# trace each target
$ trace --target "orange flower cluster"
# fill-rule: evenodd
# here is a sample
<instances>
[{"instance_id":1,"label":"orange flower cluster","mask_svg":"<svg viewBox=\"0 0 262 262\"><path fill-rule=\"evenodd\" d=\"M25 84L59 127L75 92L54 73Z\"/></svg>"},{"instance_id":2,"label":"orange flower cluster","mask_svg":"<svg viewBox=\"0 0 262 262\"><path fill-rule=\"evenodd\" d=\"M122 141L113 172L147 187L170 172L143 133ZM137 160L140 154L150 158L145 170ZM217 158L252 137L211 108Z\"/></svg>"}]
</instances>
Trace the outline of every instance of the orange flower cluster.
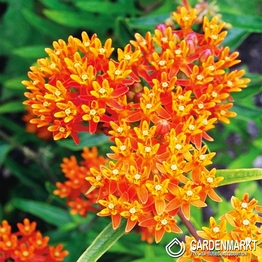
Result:
<instances>
[{"instance_id":1,"label":"orange flower cluster","mask_svg":"<svg viewBox=\"0 0 262 262\"><path fill-rule=\"evenodd\" d=\"M78 164L76 157L72 155L69 159L65 157L61 165L62 171L67 179L64 183L58 182L56 184L57 189L54 190L54 194L67 199L67 204L71 209L71 214L78 214L85 217L89 211L95 212L99 210L92 205L96 202L98 192L94 191L87 196L85 195L87 191L91 186L90 182L86 181L86 176L91 174L90 172L90 168L97 168L101 165L106 164L107 160L101 156L98 156L97 148L92 148L90 151L88 148L84 148L83 151L82 156L85 160Z\"/></svg>"},{"instance_id":2,"label":"orange flower cluster","mask_svg":"<svg viewBox=\"0 0 262 262\"><path fill-rule=\"evenodd\" d=\"M261 261L262 257L262 227L261 225L262 219L261 215L257 214L255 211L262 213L262 206L259 206L256 199L249 200L249 195L245 193L241 200L233 196L231 199L231 204L234 209L230 211L220 218L220 222L218 224L212 216L210 219L210 227L202 227L203 231L197 231L197 233L202 239L207 240L232 241L234 247L236 243L240 243L245 241L247 244L231 252L247 253L242 256L226 256L230 251L222 249L219 252L221 256L194 256L194 252L190 251L190 243L196 240L192 237L186 237L186 253L176 261L181 262L185 262L191 260L195 262L204 261L208 261L217 262L221 261L221 257L223 257L223 261L229 262L230 261L240 262ZM233 227L231 230L227 230L227 222Z\"/></svg>"},{"instance_id":3,"label":"orange flower cluster","mask_svg":"<svg viewBox=\"0 0 262 262\"><path fill-rule=\"evenodd\" d=\"M37 60L38 67L32 66L28 75L31 81L22 81L29 91L24 95L29 99L23 103L31 107L35 117L29 121L39 127L45 127L52 133L55 140L71 137L79 144L78 132L86 131L92 133L103 131L115 145L111 147L112 153L108 154L110 160L106 166L92 166L85 177L91 185L87 197L92 194L94 189L98 189L97 202L104 207L97 215L103 216L111 216L114 230L118 227L122 216L127 219L126 233L139 224L142 232L142 238L152 243L152 234L158 243L166 232L181 232L174 218L179 209L188 220L190 219L190 206L204 207L207 195L216 202L221 200L214 190L223 178L215 177L216 169L208 171L206 167L211 164L215 153L209 153L206 146L201 145L203 139L213 141L207 133L219 121L228 123L230 117L235 117L235 113L229 111L233 104L230 93L241 91L250 80L243 77L244 70L229 71L230 67L239 63L237 52L231 53L229 48L220 46L226 35L223 24L215 17L210 20L204 16L203 25L203 33L194 32L193 28L196 18L196 10L187 6L179 8L172 16L178 25L176 30L164 25L158 25L153 35L148 31L144 37L137 33L132 41L122 49L117 50L118 57L116 61L110 57L113 51L111 38L102 44L95 33L91 38L83 31L81 40L70 36L67 44L62 40L53 43L54 49L46 48L49 58ZM62 189L71 190L62 185L57 194L62 195Z\"/></svg>"},{"instance_id":4,"label":"orange flower cluster","mask_svg":"<svg viewBox=\"0 0 262 262\"><path fill-rule=\"evenodd\" d=\"M48 246L49 238L48 236L43 237L40 231L36 231L36 222L29 223L31 222L26 218L22 223L17 223L18 232L14 233L11 232L11 227L5 219L0 226L0 261L10 261L21 262L48 262L63 261L66 256L68 255L68 251L64 250L62 243L56 246Z\"/></svg>"}]
</instances>

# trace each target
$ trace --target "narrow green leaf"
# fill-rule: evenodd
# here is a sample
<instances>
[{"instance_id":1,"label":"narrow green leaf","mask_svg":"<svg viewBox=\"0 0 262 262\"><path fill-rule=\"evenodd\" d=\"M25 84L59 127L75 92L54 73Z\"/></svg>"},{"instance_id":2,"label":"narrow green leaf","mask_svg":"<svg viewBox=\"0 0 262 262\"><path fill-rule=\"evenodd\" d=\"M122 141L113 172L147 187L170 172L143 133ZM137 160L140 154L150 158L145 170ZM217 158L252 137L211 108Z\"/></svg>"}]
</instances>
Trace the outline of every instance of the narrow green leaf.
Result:
<instances>
[{"instance_id":1,"label":"narrow green leaf","mask_svg":"<svg viewBox=\"0 0 262 262\"><path fill-rule=\"evenodd\" d=\"M256 33L262 32L262 25L261 27L262 22L262 18L259 16L254 16L242 14L241 15L222 11L224 12L221 12L223 17L223 21L225 21L231 24L232 24L233 28L237 28L246 30L248 32L258 32Z\"/></svg>"},{"instance_id":2,"label":"narrow green leaf","mask_svg":"<svg viewBox=\"0 0 262 262\"><path fill-rule=\"evenodd\" d=\"M232 111L236 112L238 116L238 118L242 118L246 120L249 120L261 117L261 109L260 109L253 107L248 107L238 103L235 103L232 109Z\"/></svg>"},{"instance_id":3,"label":"narrow green leaf","mask_svg":"<svg viewBox=\"0 0 262 262\"><path fill-rule=\"evenodd\" d=\"M131 27L137 29L144 29L148 31L153 30L157 24L162 23L171 15L169 14L162 14L158 15L152 15L144 17L132 18L128 21Z\"/></svg>"},{"instance_id":4,"label":"narrow green leaf","mask_svg":"<svg viewBox=\"0 0 262 262\"><path fill-rule=\"evenodd\" d=\"M47 55L44 50L44 48L47 46L42 46L36 45L38 46L26 46L19 48L17 48L14 50L13 51L14 54L19 56L22 57L29 58L33 58L38 59L36 58L46 57Z\"/></svg>"},{"instance_id":5,"label":"narrow green leaf","mask_svg":"<svg viewBox=\"0 0 262 262\"><path fill-rule=\"evenodd\" d=\"M29 200L25 199L15 198L13 201L14 206L24 211L34 215L40 218L46 222L59 227L60 226L65 224L71 222L71 218L67 210L64 210L60 208L44 203L37 201Z\"/></svg>"},{"instance_id":6,"label":"narrow green leaf","mask_svg":"<svg viewBox=\"0 0 262 262\"><path fill-rule=\"evenodd\" d=\"M0 148L0 153L1 151L0 158L0 168L1 166L4 162L8 154L12 149L12 146L9 144L7 144L1 141Z\"/></svg>"},{"instance_id":7,"label":"narrow green leaf","mask_svg":"<svg viewBox=\"0 0 262 262\"><path fill-rule=\"evenodd\" d=\"M80 257L77 261L78 262L95 262L113 245L124 233L125 224L125 220L123 218L122 220L119 227L115 230L112 228L112 224L110 223L96 238Z\"/></svg>"},{"instance_id":8,"label":"narrow green leaf","mask_svg":"<svg viewBox=\"0 0 262 262\"><path fill-rule=\"evenodd\" d=\"M122 17L118 17L116 20L116 27L115 25L116 34L118 38L119 43L123 46L125 46L130 40L134 38L134 33L130 27L127 21L127 19Z\"/></svg>"},{"instance_id":9,"label":"narrow green leaf","mask_svg":"<svg viewBox=\"0 0 262 262\"><path fill-rule=\"evenodd\" d=\"M79 8L89 12L98 12L102 14L124 14L128 12L128 10L125 10L125 6L124 3L115 2L117 3L109 2L101 2L99 5L99 9L97 1L78 1L74 4Z\"/></svg>"},{"instance_id":10,"label":"narrow green leaf","mask_svg":"<svg viewBox=\"0 0 262 262\"><path fill-rule=\"evenodd\" d=\"M23 9L22 12L22 13L28 22L34 27L42 33L46 35L53 37L51 38L57 39L58 37L63 38L67 37L67 30L59 25L49 20L43 18L35 14L27 9Z\"/></svg>"},{"instance_id":11,"label":"narrow green leaf","mask_svg":"<svg viewBox=\"0 0 262 262\"><path fill-rule=\"evenodd\" d=\"M243 182L248 181L257 180L261 180L262 178L262 169L258 168L252 168L248 169L233 169L217 170L216 172L217 176L221 176L225 178L224 179L219 185L220 186L226 185Z\"/></svg>"},{"instance_id":12,"label":"narrow green leaf","mask_svg":"<svg viewBox=\"0 0 262 262\"><path fill-rule=\"evenodd\" d=\"M59 24L71 27L72 28L84 28L89 29L93 31L96 31L105 33L107 29L108 28L113 25L114 25L114 17L110 15L104 15L101 17L97 14L85 12L78 12L60 11L45 9L44 13L50 20L54 21Z\"/></svg>"},{"instance_id":13,"label":"narrow green leaf","mask_svg":"<svg viewBox=\"0 0 262 262\"><path fill-rule=\"evenodd\" d=\"M67 138L69 139L61 140L57 141L57 144L62 147L70 149L75 151L83 149L84 147L88 147L99 146L103 145L106 143L108 143L109 145L108 137L103 134L97 135L93 135L89 133L85 132L81 132L80 134L79 132L80 144L78 145L77 146L73 140L74 139Z\"/></svg>"},{"instance_id":14,"label":"narrow green leaf","mask_svg":"<svg viewBox=\"0 0 262 262\"><path fill-rule=\"evenodd\" d=\"M12 113L24 111L25 107L26 106L22 105L21 101L10 101L12 102L8 102L0 106L0 114L8 113Z\"/></svg>"},{"instance_id":15,"label":"narrow green leaf","mask_svg":"<svg viewBox=\"0 0 262 262\"><path fill-rule=\"evenodd\" d=\"M224 41L223 42L223 46L229 46L230 48L230 49L234 50L247 38L250 33L245 30L246 29L233 28L229 30L228 29L228 33Z\"/></svg>"},{"instance_id":16,"label":"narrow green leaf","mask_svg":"<svg viewBox=\"0 0 262 262\"><path fill-rule=\"evenodd\" d=\"M21 84L21 81L25 79L26 78L24 74L23 76L12 78L5 81L4 82L3 84L5 88L11 89L14 90L20 90L25 91L25 87Z\"/></svg>"}]
</instances>

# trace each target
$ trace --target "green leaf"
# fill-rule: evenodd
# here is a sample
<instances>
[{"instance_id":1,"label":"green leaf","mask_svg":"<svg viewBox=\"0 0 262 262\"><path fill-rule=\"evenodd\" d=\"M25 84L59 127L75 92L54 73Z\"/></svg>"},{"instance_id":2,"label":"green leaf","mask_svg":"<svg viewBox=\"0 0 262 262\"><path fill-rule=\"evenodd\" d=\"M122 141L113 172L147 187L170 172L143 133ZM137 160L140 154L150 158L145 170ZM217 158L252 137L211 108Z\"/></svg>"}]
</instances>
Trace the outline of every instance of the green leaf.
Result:
<instances>
[{"instance_id":1,"label":"green leaf","mask_svg":"<svg viewBox=\"0 0 262 262\"><path fill-rule=\"evenodd\" d=\"M236 28L243 29L248 32L258 32L256 33L262 32L262 25L261 27L262 22L262 18L259 16L254 16L242 14L237 14L223 11L221 13L223 17L223 21L225 21L233 26L233 28Z\"/></svg>"},{"instance_id":2,"label":"green leaf","mask_svg":"<svg viewBox=\"0 0 262 262\"><path fill-rule=\"evenodd\" d=\"M96 12L107 15L110 14L118 15L119 14L123 15L124 14L129 13L129 9L125 9L125 7L124 3L115 2L117 3L111 2L101 2L98 8L98 4L97 1L78 1L74 4L81 9L86 11L95 13Z\"/></svg>"},{"instance_id":3,"label":"green leaf","mask_svg":"<svg viewBox=\"0 0 262 262\"><path fill-rule=\"evenodd\" d=\"M109 27L113 25L114 25L114 17L109 15L98 16L100 15L86 12L79 12L59 11L46 9L45 11L44 9L44 14L51 20L56 22L59 24L71 27L72 28L85 28L90 30L99 32L104 34Z\"/></svg>"},{"instance_id":4,"label":"green leaf","mask_svg":"<svg viewBox=\"0 0 262 262\"><path fill-rule=\"evenodd\" d=\"M107 136L103 134L97 135L93 135L89 133L85 132L81 132L80 134L79 132L80 144L78 145L76 145L74 141L70 138L62 140L57 141L57 144L62 147L67 148L74 151L81 150L85 147L89 147L105 145L103 144L107 143L109 144L108 138Z\"/></svg>"},{"instance_id":5,"label":"green leaf","mask_svg":"<svg viewBox=\"0 0 262 262\"><path fill-rule=\"evenodd\" d=\"M250 107L242 105L238 103L235 103L232 109L232 111L236 112L238 116L238 118L241 118L245 120L250 120L261 117L261 109L258 109L254 107Z\"/></svg>"},{"instance_id":6,"label":"green leaf","mask_svg":"<svg viewBox=\"0 0 262 262\"><path fill-rule=\"evenodd\" d=\"M119 16L116 20L116 24L115 28L117 37L118 37L118 42L121 44L119 45L125 46L130 40L134 38L134 33L130 27L128 23L126 18L120 17Z\"/></svg>"},{"instance_id":7,"label":"green leaf","mask_svg":"<svg viewBox=\"0 0 262 262\"><path fill-rule=\"evenodd\" d=\"M47 46L41 46L37 45L39 46L26 46L19 48L17 48L14 50L13 51L14 54L20 56L20 57L29 58L33 58L38 59L36 58L46 57L47 55L44 50L44 48Z\"/></svg>"},{"instance_id":8,"label":"green leaf","mask_svg":"<svg viewBox=\"0 0 262 262\"><path fill-rule=\"evenodd\" d=\"M25 92L25 88L21 83L21 81L25 79L25 76L19 76L21 77L17 77L6 80L3 84L5 88L11 89L14 90L24 90Z\"/></svg>"},{"instance_id":9,"label":"green leaf","mask_svg":"<svg viewBox=\"0 0 262 262\"><path fill-rule=\"evenodd\" d=\"M25 199L15 198L13 201L14 206L26 212L34 215L40 218L46 222L56 226L58 227L67 223L71 222L71 218L67 210L64 210L60 208L44 203L37 201L29 200Z\"/></svg>"},{"instance_id":10,"label":"green leaf","mask_svg":"<svg viewBox=\"0 0 262 262\"><path fill-rule=\"evenodd\" d=\"M123 218L119 226L115 231L112 227L112 223L109 224L96 238L80 257L77 261L78 262L95 262L113 245L120 237L124 235L125 223L126 222Z\"/></svg>"},{"instance_id":11,"label":"green leaf","mask_svg":"<svg viewBox=\"0 0 262 262\"><path fill-rule=\"evenodd\" d=\"M21 101L10 101L12 102L8 102L0 106L0 114L8 113L12 113L24 111L26 106L22 105Z\"/></svg>"},{"instance_id":12,"label":"green leaf","mask_svg":"<svg viewBox=\"0 0 262 262\"><path fill-rule=\"evenodd\" d=\"M0 158L0 167L1 167L5 160L8 154L12 149L12 146L10 144L2 143L1 141L0 148L0 153L1 151Z\"/></svg>"},{"instance_id":13,"label":"green leaf","mask_svg":"<svg viewBox=\"0 0 262 262\"><path fill-rule=\"evenodd\" d=\"M262 178L262 169L258 168L252 168L248 169L233 169L217 170L216 173L217 176L221 176L225 178L224 179L219 185L220 186L226 185L243 182L248 181L257 180L261 180Z\"/></svg>"},{"instance_id":14,"label":"green leaf","mask_svg":"<svg viewBox=\"0 0 262 262\"><path fill-rule=\"evenodd\" d=\"M167 254L166 256L158 256L146 258L144 258L132 260L132 262L148 262L157 261L166 262L170 262L174 261L170 256L169 258Z\"/></svg>"},{"instance_id":15,"label":"green leaf","mask_svg":"<svg viewBox=\"0 0 262 262\"><path fill-rule=\"evenodd\" d=\"M229 30L228 29L228 33L224 41L223 42L223 46L228 46L233 50L237 48L249 35L250 33L245 30L246 29L233 28Z\"/></svg>"},{"instance_id":16,"label":"green leaf","mask_svg":"<svg viewBox=\"0 0 262 262\"><path fill-rule=\"evenodd\" d=\"M129 21L128 21L131 27L135 29L144 29L148 31L153 30L157 24L162 23L171 15L169 13L167 14L153 15L149 16L134 18L129 19Z\"/></svg>"},{"instance_id":17,"label":"green leaf","mask_svg":"<svg viewBox=\"0 0 262 262\"><path fill-rule=\"evenodd\" d=\"M31 25L41 32L46 35L51 36L51 38L57 39L58 37L62 38L66 38L67 36L67 31L62 27L49 20L43 18L26 9L23 9L22 12L24 16Z\"/></svg>"}]
</instances>

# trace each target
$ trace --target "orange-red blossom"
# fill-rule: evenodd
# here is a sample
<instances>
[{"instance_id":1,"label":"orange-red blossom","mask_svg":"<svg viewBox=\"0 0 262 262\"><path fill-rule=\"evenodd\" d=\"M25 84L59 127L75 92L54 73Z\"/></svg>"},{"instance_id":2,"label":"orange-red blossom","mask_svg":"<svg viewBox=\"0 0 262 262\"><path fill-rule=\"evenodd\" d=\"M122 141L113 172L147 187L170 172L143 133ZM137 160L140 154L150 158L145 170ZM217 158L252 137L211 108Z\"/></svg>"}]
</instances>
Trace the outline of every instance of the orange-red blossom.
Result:
<instances>
[{"instance_id":1,"label":"orange-red blossom","mask_svg":"<svg viewBox=\"0 0 262 262\"><path fill-rule=\"evenodd\" d=\"M3 220L0 226L0 261L8 261L11 259L18 262L22 261L27 262L35 262L39 261L48 262L52 262L63 261L66 256L67 256L69 251L63 250L63 245L59 244L56 246L48 246L49 236L43 236L40 231L36 231L36 222L30 222L26 217L22 223L17 223L18 231L12 234L12 228L6 220Z\"/></svg>"},{"instance_id":2,"label":"orange-red blossom","mask_svg":"<svg viewBox=\"0 0 262 262\"><path fill-rule=\"evenodd\" d=\"M79 144L78 132L104 132L115 145L111 146L112 152L107 155L110 160L108 166L93 164L94 159L80 167L71 158L73 174L63 170L69 180L63 184L58 182L55 194L70 198L73 212L84 215L94 203L100 204L99 216L111 216L114 228L118 228L121 218L127 219L126 233L137 225L142 233L142 239L147 239L150 243L153 234L158 243L166 232L181 232L174 217L180 208L186 219L190 220L190 206L204 207L207 196L216 202L221 200L214 190L223 178L215 176L215 168L210 171L205 167L211 164L215 153L208 152L207 147L202 144L203 139L213 141L207 133L220 121L228 123L230 117L237 115L229 110L233 106L231 92L238 92L247 85L250 79L242 78L244 70L229 71L230 67L240 62L237 51L231 54L229 48L221 45L226 35L223 24L216 17L203 19L203 33L195 32L193 28L196 18L196 10L186 5L172 14L176 24L175 29L165 25L158 25L153 35L148 31L145 36L136 33L134 39L122 49L117 49L118 57L116 62L111 56L114 49L110 38L103 45L95 33L91 38L83 31L81 40L70 36L67 43L62 40L53 43L54 49L46 49L49 58L37 60L38 66L32 66L28 75L31 81L22 81L29 91L24 95L29 99L24 102L36 116L30 122L40 127L44 127L52 133L55 140L71 137ZM82 193L86 190L90 203L85 203ZM69 164L67 159L64 168Z\"/></svg>"}]
</instances>

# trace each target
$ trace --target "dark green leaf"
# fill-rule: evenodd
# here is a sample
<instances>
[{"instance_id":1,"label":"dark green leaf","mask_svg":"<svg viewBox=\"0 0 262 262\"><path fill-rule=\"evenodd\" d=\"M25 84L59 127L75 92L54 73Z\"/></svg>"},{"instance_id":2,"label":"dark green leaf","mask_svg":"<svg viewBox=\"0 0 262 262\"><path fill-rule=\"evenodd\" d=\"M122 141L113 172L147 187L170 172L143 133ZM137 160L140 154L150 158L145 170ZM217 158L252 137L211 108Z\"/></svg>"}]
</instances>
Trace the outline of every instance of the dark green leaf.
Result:
<instances>
[{"instance_id":1,"label":"dark green leaf","mask_svg":"<svg viewBox=\"0 0 262 262\"><path fill-rule=\"evenodd\" d=\"M0 141L0 166L1 168L1 166L4 162L8 154L12 149L12 146L9 144L3 143L5 142Z\"/></svg>"},{"instance_id":2,"label":"dark green leaf","mask_svg":"<svg viewBox=\"0 0 262 262\"><path fill-rule=\"evenodd\" d=\"M8 102L0 106L0 114L9 113L20 112L25 110L25 106L23 105L22 105L21 101L10 101L12 102Z\"/></svg>"},{"instance_id":3,"label":"dark green leaf","mask_svg":"<svg viewBox=\"0 0 262 262\"><path fill-rule=\"evenodd\" d=\"M71 138L57 141L57 143L59 146L67 148L74 151L81 150L85 147L89 147L104 145L102 144L108 143L109 145L108 137L103 134L97 135L92 135L86 132L81 132L83 133L79 133L80 143L79 145L76 145L74 141Z\"/></svg>"},{"instance_id":4,"label":"dark green leaf","mask_svg":"<svg viewBox=\"0 0 262 262\"><path fill-rule=\"evenodd\" d=\"M13 204L18 208L26 212L34 215L40 218L46 222L59 227L67 223L71 222L71 218L67 210L64 210L60 208L53 206L49 204L43 203L42 202L16 198L17 199L13 199Z\"/></svg>"},{"instance_id":5,"label":"dark green leaf","mask_svg":"<svg viewBox=\"0 0 262 262\"><path fill-rule=\"evenodd\" d=\"M125 46L128 42L129 44L130 39L133 39L134 37L134 33L127 22L127 19L122 17L118 17L116 20L116 27L115 25L116 30L116 34L118 38L119 43L123 46Z\"/></svg>"},{"instance_id":6,"label":"dark green leaf","mask_svg":"<svg viewBox=\"0 0 262 262\"><path fill-rule=\"evenodd\" d=\"M163 23L170 15L169 13L167 14L153 15L149 16L134 18L129 19L128 22L131 27L135 29L144 29L148 31L153 30L158 23Z\"/></svg>"},{"instance_id":7,"label":"dark green leaf","mask_svg":"<svg viewBox=\"0 0 262 262\"><path fill-rule=\"evenodd\" d=\"M67 11L61 11L51 10L47 9L49 10L44 10L44 14L50 19L62 25L68 26L74 28L85 28L94 31L105 33L107 29L113 25L114 25L114 17L109 15L98 16L100 15L86 12L74 12L74 13Z\"/></svg>"},{"instance_id":8,"label":"dark green leaf","mask_svg":"<svg viewBox=\"0 0 262 262\"><path fill-rule=\"evenodd\" d=\"M47 46L25 46L23 47L14 49L13 52L14 54L19 56L22 57L29 58L33 58L38 59L36 58L46 57L47 55L44 50L44 48Z\"/></svg>"},{"instance_id":9,"label":"dark green leaf","mask_svg":"<svg viewBox=\"0 0 262 262\"><path fill-rule=\"evenodd\" d=\"M63 27L60 26L49 20L43 18L37 15L26 9L23 9L22 12L24 16L31 25L37 29L42 33L51 37L56 40L58 37L63 38L67 37L67 34Z\"/></svg>"}]
</instances>

